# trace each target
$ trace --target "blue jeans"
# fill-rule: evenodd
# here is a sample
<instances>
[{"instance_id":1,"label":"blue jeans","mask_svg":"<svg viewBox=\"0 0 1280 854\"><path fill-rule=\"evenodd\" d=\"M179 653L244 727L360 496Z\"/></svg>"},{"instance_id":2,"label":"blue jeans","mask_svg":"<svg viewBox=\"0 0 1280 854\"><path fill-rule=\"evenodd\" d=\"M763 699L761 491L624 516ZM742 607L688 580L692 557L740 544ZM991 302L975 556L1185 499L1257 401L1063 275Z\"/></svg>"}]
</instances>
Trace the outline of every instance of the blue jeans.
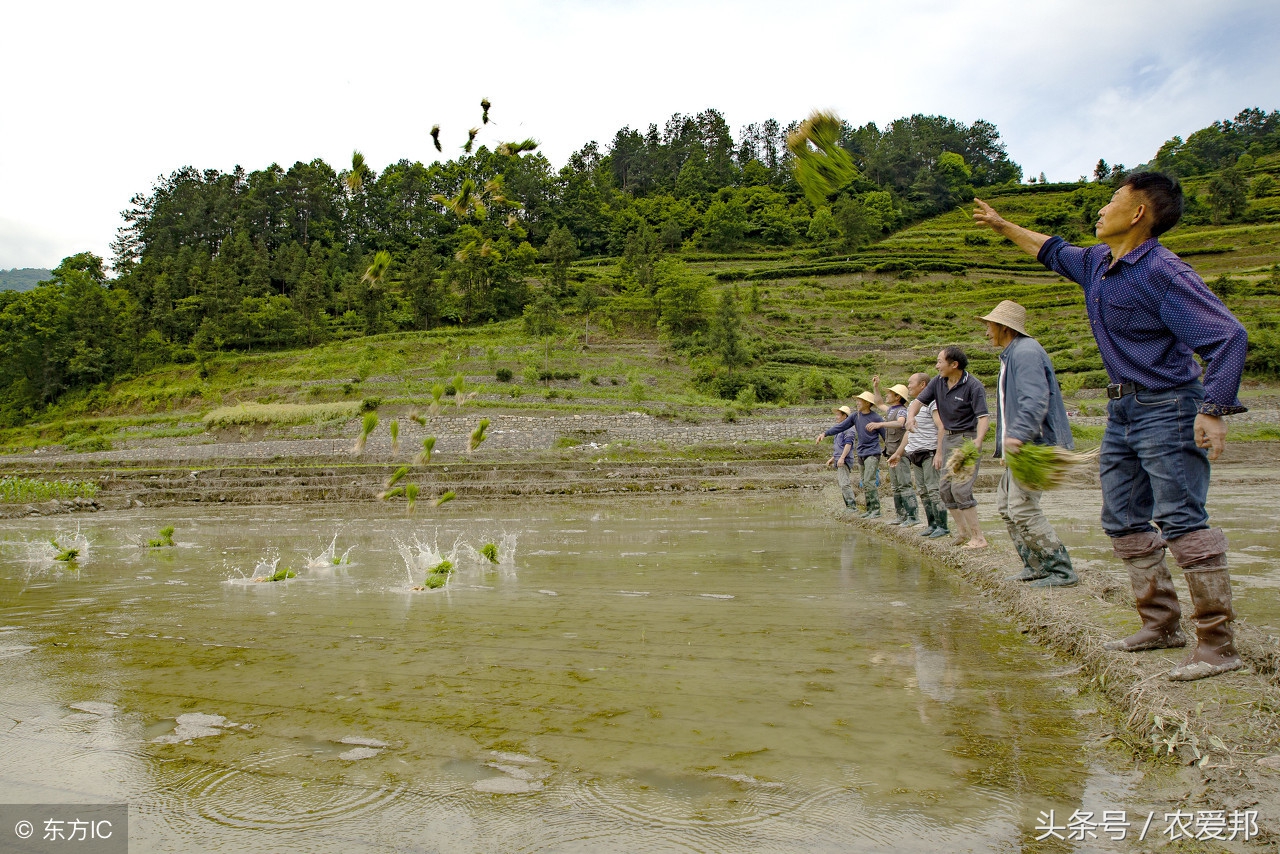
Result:
<instances>
[{"instance_id":1,"label":"blue jeans","mask_svg":"<svg viewBox=\"0 0 1280 854\"><path fill-rule=\"evenodd\" d=\"M1194 421L1203 398L1203 387L1198 380L1176 388L1159 392L1140 392L1109 401L1107 423L1101 447L1100 470L1103 505L1101 518L1104 531L1112 538L1152 531L1153 519L1165 540L1172 540L1191 532L1208 528L1208 515L1205 508L1210 475L1207 452L1194 443Z\"/></svg>"}]
</instances>

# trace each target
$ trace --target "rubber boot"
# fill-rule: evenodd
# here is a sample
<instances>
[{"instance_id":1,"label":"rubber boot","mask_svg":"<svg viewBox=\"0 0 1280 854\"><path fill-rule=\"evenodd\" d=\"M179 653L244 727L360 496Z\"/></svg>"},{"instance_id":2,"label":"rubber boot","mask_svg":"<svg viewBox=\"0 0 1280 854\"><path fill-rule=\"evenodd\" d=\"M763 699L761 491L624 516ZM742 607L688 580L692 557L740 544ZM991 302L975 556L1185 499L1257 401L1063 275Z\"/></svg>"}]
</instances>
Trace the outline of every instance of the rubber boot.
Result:
<instances>
[{"instance_id":1,"label":"rubber boot","mask_svg":"<svg viewBox=\"0 0 1280 854\"><path fill-rule=\"evenodd\" d=\"M901 498L896 492L892 496L896 515L894 519L886 523L888 525L900 525L905 519L905 514Z\"/></svg>"},{"instance_id":2,"label":"rubber boot","mask_svg":"<svg viewBox=\"0 0 1280 854\"><path fill-rule=\"evenodd\" d=\"M901 523L902 527L913 527L919 524L918 512L918 505L916 497L913 493L909 493L903 496L903 502L905 510L905 520Z\"/></svg>"},{"instance_id":3,"label":"rubber boot","mask_svg":"<svg viewBox=\"0 0 1280 854\"><path fill-rule=\"evenodd\" d=\"M1023 561L1024 567L1021 573L1015 575L1007 576L1007 580L1027 582L1047 578L1049 574L1040 568L1039 562L1035 560L1032 552L1026 544L1019 540L1014 542L1015 548Z\"/></svg>"},{"instance_id":4,"label":"rubber boot","mask_svg":"<svg viewBox=\"0 0 1280 854\"><path fill-rule=\"evenodd\" d=\"M924 531L919 532L919 536L926 537L931 535L935 529L937 524L936 516L932 503L926 500L922 502L927 522L927 526Z\"/></svg>"},{"instance_id":5,"label":"rubber boot","mask_svg":"<svg viewBox=\"0 0 1280 854\"><path fill-rule=\"evenodd\" d=\"M1182 568L1188 585L1194 611L1193 621L1196 627L1197 645L1189 657L1169 673L1169 680L1188 681L1214 676L1241 668L1245 665L1235 650L1230 622L1233 618L1230 581L1225 553L1227 544L1225 535L1219 527L1190 533L1171 541L1169 545L1175 559Z\"/></svg>"},{"instance_id":6,"label":"rubber boot","mask_svg":"<svg viewBox=\"0 0 1280 854\"><path fill-rule=\"evenodd\" d=\"M1078 578L1075 573L1068 553L1064 545L1060 545L1051 552L1043 550L1030 549L1033 556L1037 558L1041 569L1047 576L1029 582L1028 586L1037 588L1058 587L1069 587L1078 585Z\"/></svg>"},{"instance_id":7,"label":"rubber boot","mask_svg":"<svg viewBox=\"0 0 1280 854\"><path fill-rule=\"evenodd\" d=\"M934 531L928 537L934 539L944 537L949 535L948 520L946 507L939 503L934 505L936 524Z\"/></svg>"},{"instance_id":8,"label":"rubber boot","mask_svg":"<svg viewBox=\"0 0 1280 854\"><path fill-rule=\"evenodd\" d=\"M1155 531L1113 538L1113 550L1122 558L1130 580L1138 613L1142 620L1142 628L1131 636L1103 644L1106 650L1133 652L1186 646L1186 638L1180 628L1181 612L1175 588L1165 562L1164 542Z\"/></svg>"},{"instance_id":9,"label":"rubber boot","mask_svg":"<svg viewBox=\"0 0 1280 854\"><path fill-rule=\"evenodd\" d=\"M868 508L868 512L865 514L865 518L879 518L881 515L881 507L878 492L873 490L866 493L866 499Z\"/></svg>"}]
</instances>

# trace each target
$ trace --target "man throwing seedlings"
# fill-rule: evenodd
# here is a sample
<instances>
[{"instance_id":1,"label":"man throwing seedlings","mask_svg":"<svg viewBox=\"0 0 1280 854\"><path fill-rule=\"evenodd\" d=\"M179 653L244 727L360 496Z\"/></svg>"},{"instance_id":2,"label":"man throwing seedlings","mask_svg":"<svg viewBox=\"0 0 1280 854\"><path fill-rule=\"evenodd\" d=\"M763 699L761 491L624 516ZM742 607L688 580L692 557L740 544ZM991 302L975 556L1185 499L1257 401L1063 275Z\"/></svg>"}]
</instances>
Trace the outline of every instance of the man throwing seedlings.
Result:
<instances>
[{"instance_id":1,"label":"man throwing seedlings","mask_svg":"<svg viewBox=\"0 0 1280 854\"><path fill-rule=\"evenodd\" d=\"M1244 328L1192 269L1155 239L1178 223L1183 209L1182 190L1176 181L1159 173L1132 173L1100 211L1094 232L1102 244L1084 249L1010 223L979 199L972 218L1006 237L1054 271L1082 285L1091 327L1112 385L1108 385L1108 420L1101 449L1102 523L1130 577L1142 626L1136 634L1106 645L1115 650L1133 651L1184 646L1178 599L1163 557L1167 546L1183 570L1191 596L1197 637L1196 649L1168 675L1174 681L1190 681L1242 668L1233 643L1230 581L1226 559L1227 540L1221 528L1210 528L1205 507L1212 462L1223 452L1227 429L1223 416L1246 411L1237 398L1248 344ZM1202 378L1196 353L1207 363Z\"/></svg>"},{"instance_id":2,"label":"man throwing seedlings","mask_svg":"<svg viewBox=\"0 0 1280 854\"><path fill-rule=\"evenodd\" d=\"M940 470L952 452L961 447L966 439L971 439L980 452L989 423L985 389L980 381L967 372L968 358L960 347L952 345L940 350L936 363L938 373L910 404L906 421L906 429L911 433L917 429L916 418L923 407L936 401L938 414L943 428L934 457L934 467ZM978 474L979 464L975 462L973 474L966 482L958 483L949 478L941 482L940 496L945 507L954 513L960 531L954 543L968 549L984 548L988 545L979 524L973 489Z\"/></svg>"},{"instance_id":3,"label":"man throwing seedlings","mask_svg":"<svg viewBox=\"0 0 1280 854\"><path fill-rule=\"evenodd\" d=\"M988 341L1001 350L997 400L996 456L1017 454L1024 443L1058 445L1070 449L1074 444L1064 403L1051 361L1042 346L1025 332L1026 309L1015 301L1003 300L989 315L978 318L986 322ZM1019 482L1006 466L997 491L997 509L1024 564L1023 572L1011 580L1026 581L1033 587L1066 587L1078 584L1067 550L1040 509L1041 492Z\"/></svg>"}]
</instances>

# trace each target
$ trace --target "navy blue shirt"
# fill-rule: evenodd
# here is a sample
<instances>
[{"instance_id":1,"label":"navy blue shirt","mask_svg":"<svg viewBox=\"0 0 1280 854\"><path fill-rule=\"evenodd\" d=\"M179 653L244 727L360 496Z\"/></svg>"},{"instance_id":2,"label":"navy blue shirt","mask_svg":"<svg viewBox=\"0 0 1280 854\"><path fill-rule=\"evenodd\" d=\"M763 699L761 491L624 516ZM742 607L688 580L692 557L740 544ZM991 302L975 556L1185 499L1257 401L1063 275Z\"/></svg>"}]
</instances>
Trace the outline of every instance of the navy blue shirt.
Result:
<instances>
[{"instance_id":1,"label":"navy blue shirt","mask_svg":"<svg viewBox=\"0 0 1280 854\"><path fill-rule=\"evenodd\" d=\"M976 429L980 417L989 415L984 385L965 370L954 387L949 387L947 379L940 374L934 377L916 398L923 406L936 401L937 410L945 430L949 432L963 432Z\"/></svg>"},{"instance_id":2,"label":"navy blue shirt","mask_svg":"<svg viewBox=\"0 0 1280 854\"><path fill-rule=\"evenodd\" d=\"M1041 247L1038 258L1045 266L1083 286L1090 323L1105 367L1112 383L1136 382L1155 392L1175 388L1200 378L1202 371L1192 354L1198 354L1207 363L1203 373L1205 396L1199 412L1219 416L1247 411L1237 398L1247 351L1247 331L1188 264L1152 237L1113 265L1109 247L1102 243L1085 249L1071 245L1060 237L1052 237Z\"/></svg>"},{"instance_id":3,"label":"navy blue shirt","mask_svg":"<svg viewBox=\"0 0 1280 854\"><path fill-rule=\"evenodd\" d=\"M881 442L881 431L877 430L869 432L865 429L867 425L885 421L879 414L873 410L867 413L855 412L853 416L857 433L857 439L855 451L860 458L880 455L882 451Z\"/></svg>"},{"instance_id":4,"label":"navy blue shirt","mask_svg":"<svg viewBox=\"0 0 1280 854\"><path fill-rule=\"evenodd\" d=\"M834 435L833 446L833 456L837 465L840 464L841 455L845 446L852 443L856 454L856 440L852 433L857 427L851 427ZM849 466L851 461L846 457L844 465Z\"/></svg>"}]
</instances>

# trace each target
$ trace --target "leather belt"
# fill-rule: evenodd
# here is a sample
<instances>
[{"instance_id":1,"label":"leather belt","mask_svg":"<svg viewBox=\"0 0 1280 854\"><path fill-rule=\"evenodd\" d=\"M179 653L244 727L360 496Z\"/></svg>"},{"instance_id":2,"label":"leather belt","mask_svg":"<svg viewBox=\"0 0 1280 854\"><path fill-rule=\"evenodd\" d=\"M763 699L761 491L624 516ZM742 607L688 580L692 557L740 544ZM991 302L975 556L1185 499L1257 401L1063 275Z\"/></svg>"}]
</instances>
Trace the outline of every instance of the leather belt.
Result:
<instances>
[{"instance_id":1,"label":"leather belt","mask_svg":"<svg viewBox=\"0 0 1280 854\"><path fill-rule=\"evenodd\" d=\"M1106 389L1108 399L1119 399L1127 395L1146 390L1146 387L1136 382L1126 382L1115 384L1109 384Z\"/></svg>"}]
</instances>

